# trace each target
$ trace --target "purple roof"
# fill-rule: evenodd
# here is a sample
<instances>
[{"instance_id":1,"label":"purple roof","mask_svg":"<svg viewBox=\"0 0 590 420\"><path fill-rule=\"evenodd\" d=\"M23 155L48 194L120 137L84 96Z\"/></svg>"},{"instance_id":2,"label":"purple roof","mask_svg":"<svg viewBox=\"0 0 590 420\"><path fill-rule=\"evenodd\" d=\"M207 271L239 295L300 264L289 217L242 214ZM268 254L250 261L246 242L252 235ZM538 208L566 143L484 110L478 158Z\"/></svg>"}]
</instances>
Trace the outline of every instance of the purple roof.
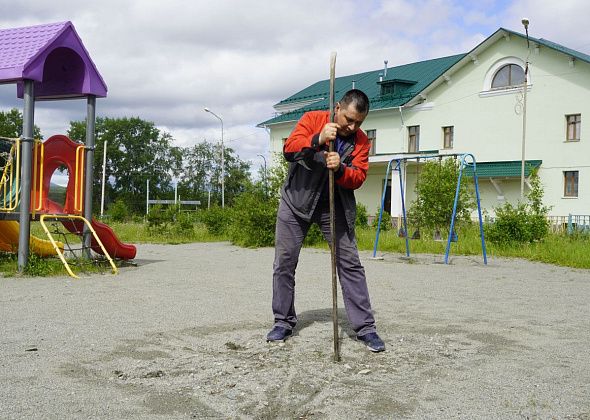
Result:
<instances>
[{"instance_id":1,"label":"purple roof","mask_svg":"<svg viewBox=\"0 0 590 420\"><path fill-rule=\"evenodd\" d=\"M79 37L72 23L68 21L20 28L0 29L0 83L14 82L18 84L17 89L18 96L22 98L23 80L27 79L34 80L34 91L36 100L43 99L74 98L89 95L105 97L107 93L107 87Z\"/></svg>"}]
</instances>

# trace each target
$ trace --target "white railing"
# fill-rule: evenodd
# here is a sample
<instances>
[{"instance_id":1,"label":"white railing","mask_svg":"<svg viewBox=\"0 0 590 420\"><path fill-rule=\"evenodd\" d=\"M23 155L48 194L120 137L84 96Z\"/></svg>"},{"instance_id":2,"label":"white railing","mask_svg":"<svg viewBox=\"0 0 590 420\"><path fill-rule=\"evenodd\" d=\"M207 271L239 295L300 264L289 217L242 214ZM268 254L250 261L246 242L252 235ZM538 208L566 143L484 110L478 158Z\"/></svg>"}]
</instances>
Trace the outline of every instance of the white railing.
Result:
<instances>
[{"instance_id":1,"label":"white railing","mask_svg":"<svg viewBox=\"0 0 590 420\"><path fill-rule=\"evenodd\" d=\"M562 232L573 233L575 230L580 231L590 231L590 215L576 215L570 214L567 216L548 216L550 227L553 232Z\"/></svg>"}]
</instances>

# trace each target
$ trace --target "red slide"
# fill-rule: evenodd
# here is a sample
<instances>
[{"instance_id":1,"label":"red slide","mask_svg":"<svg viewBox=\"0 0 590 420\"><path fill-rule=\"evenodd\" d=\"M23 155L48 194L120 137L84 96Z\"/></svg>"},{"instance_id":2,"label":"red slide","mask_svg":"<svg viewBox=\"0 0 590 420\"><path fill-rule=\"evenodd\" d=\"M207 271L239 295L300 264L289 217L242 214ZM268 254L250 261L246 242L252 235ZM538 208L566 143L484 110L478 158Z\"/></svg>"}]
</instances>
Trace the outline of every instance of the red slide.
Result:
<instances>
[{"instance_id":1,"label":"red slide","mask_svg":"<svg viewBox=\"0 0 590 420\"><path fill-rule=\"evenodd\" d=\"M38 183L35 179L31 196L32 207L40 206L38 212L53 214L81 214L81 209L82 186L84 182L83 171L76 171L76 162L78 167L83 166L79 160L81 155L78 151L80 144L74 142L65 135L54 135L44 142L43 159L43 181L41 187L41 198L38 194ZM111 258L115 258L128 260L136 257L136 249L134 245L122 243L111 228L103 223L92 219L91 224ZM70 175L66 189L66 199L63 207L48 198L51 176L60 165L65 165ZM76 221L64 220L63 224L70 232L81 234L83 227L83 221ZM91 246L94 251L101 254L103 253L100 247L93 237Z\"/></svg>"},{"instance_id":2,"label":"red slide","mask_svg":"<svg viewBox=\"0 0 590 420\"><path fill-rule=\"evenodd\" d=\"M136 249L135 245L122 243L111 228L107 225L93 218L91 224L97 235L111 258L130 260L135 258L136 254ZM78 234L82 234L83 230L83 221L61 220L65 228L72 233ZM47 213L54 214L64 214L64 209L58 204L47 198ZM91 248L99 254L103 254L101 248L93 237L91 241Z\"/></svg>"}]
</instances>

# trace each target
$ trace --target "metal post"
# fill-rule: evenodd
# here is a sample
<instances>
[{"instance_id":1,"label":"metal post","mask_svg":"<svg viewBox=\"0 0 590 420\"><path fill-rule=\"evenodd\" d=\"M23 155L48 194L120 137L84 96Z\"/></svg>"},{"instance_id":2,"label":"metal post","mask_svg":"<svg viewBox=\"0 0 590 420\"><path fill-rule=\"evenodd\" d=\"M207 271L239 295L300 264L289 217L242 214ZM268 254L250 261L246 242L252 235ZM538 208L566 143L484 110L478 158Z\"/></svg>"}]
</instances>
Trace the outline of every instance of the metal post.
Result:
<instances>
[{"instance_id":1,"label":"metal post","mask_svg":"<svg viewBox=\"0 0 590 420\"><path fill-rule=\"evenodd\" d=\"M222 199L222 208L224 208L224 201L225 203L224 196L224 181L225 177L224 162L224 136L223 121L220 117L221 125L221 177Z\"/></svg>"},{"instance_id":2,"label":"metal post","mask_svg":"<svg viewBox=\"0 0 590 420\"><path fill-rule=\"evenodd\" d=\"M103 162L102 175L101 196L101 209L100 214L102 219L104 212L104 203L105 189L106 167L106 162L107 148L108 142L106 139L103 144Z\"/></svg>"},{"instance_id":3,"label":"metal post","mask_svg":"<svg viewBox=\"0 0 590 420\"><path fill-rule=\"evenodd\" d=\"M219 120L221 124L221 178L222 208L224 208L224 180L225 176L224 163L224 132L223 119L208 108L204 108L205 112L207 112L211 114Z\"/></svg>"},{"instance_id":4,"label":"metal post","mask_svg":"<svg viewBox=\"0 0 590 420\"><path fill-rule=\"evenodd\" d=\"M407 181L407 160L403 159L403 169L402 166L402 161L401 159L397 161L396 167L399 171L399 179L401 200L403 220L405 241L406 251L406 257L410 257L408 230L407 226L407 222L404 192L404 179L402 175L402 168L405 173L405 178Z\"/></svg>"},{"instance_id":5,"label":"metal post","mask_svg":"<svg viewBox=\"0 0 590 420\"><path fill-rule=\"evenodd\" d=\"M150 185L149 179L147 179L146 184L146 215L150 214L149 213L149 192L150 194L149 183Z\"/></svg>"},{"instance_id":6,"label":"metal post","mask_svg":"<svg viewBox=\"0 0 590 420\"><path fill-rule=\"evenodd\" d=\"M469 165L465 160L469 157L472 161L471 165L473 169L474 183L477 204L481 243L482 247L483 261L487 266L487 249L486 251L482 214L481 209L476 162L475 157L471 154L460 155L460 165L458 178L451 219L444 260L445 264L448 264L451 240L455 227L455 222L460 190L462 177L464 168Z\"/></svg>"},{"instance_id":7,"label":"metal post","mask_svg":"<svg viewBox=\"0 0 590 420\"><path fill-rule=\"evenodd\" d=\"M480 198L478 178L475 158L473 155L469 155L472 159L473 168L474 176L474 184L476 196L477 205L479 222L480 232L480 238L482 247L483 261L487 266L487 251L486 249L483 222L481 207L481 202Z\"/></svg>"},{"instance_id":8,"label":"metal post","mask_svg":"<svg viewBox=\"0 0 590 420\"><path fill-rule=\"evenodd\" d=\"M92 220L92 208L93 186L93 168L95 144L95 135L96 97L93 95L88 95L87 98L86 135L86 140L85 144L86 148L85 171L85 184L84 207L84 218L91 222ZM90 256L91 239L92 237L90 230L86 224L84 226L84 245L87 250L88 256Z\"/></svg>"},{"instance_id":9,"label":"metal post","mask_svg":"<svg viewBox=\"0 0 590 420\"><path fill-rule=\"evenodd\" d=\"M522 139L521 162L521 181L520 190L521 200L524 199L525 172L525 151L526 129L526 119L527 97L527 82L528 64L528 60L525 66L524 80L523 87L523 116Z\"/></svg>"},{"instance_id":10,"label":"metal post","mask_svg":"<svg viewBox=\"0 0 590 420\"><path fill-rule=\"evenodd\" d=\"M384 209L385 200L387 187L389 180L389 176L391 167L393 160L390 160L387 165L385 177L384 182L384 186L382 194L381 202L378 219L376 235L374 242L373 252L372 259L383 259L381 258L377 258L376 254L379 240L380 231Z\"/></svg>"},{"instance_id":11,"label":"metal post","mask_svg":"<svg viewBox=\"0 0 590 420\"><path fill-rule=\"evenodd\" d=\"M31 184L32 162L33 133L34 129L34 86L32 80L24 80L24 98L23 127L21 151L22 158L20 204L19 225L20 223L19 234L18 261L18 272L22 273L27 265L29 252L30 224L30 206Z\"/></svg>"},{"instance_id":12,"label":"metal post","mask_svg":"<svg viewBox=\"0 0 590 420\"><path fill-rule=\"evenodd\" d=\"M527 49L527 57L525 63L524 77L523 88L523 127L522 131L521 170L521 200L524 200L525 171L525 151L526 129L526 118L527 96L527 79L529 68L530 46L528 28L530 22L527 18L523 18L521 22L522 22L526 33Z\"/></svg>"},{"instance_id":13,"label":"metal post","mask_svg":"<svg viewBox=\"0 0 590 420\"><path fill-rule=\"evenodd\" d=\"M175 187L174 202L176 206L178 203L178 180L175 180Z\"/></svg>"}]
</instances>

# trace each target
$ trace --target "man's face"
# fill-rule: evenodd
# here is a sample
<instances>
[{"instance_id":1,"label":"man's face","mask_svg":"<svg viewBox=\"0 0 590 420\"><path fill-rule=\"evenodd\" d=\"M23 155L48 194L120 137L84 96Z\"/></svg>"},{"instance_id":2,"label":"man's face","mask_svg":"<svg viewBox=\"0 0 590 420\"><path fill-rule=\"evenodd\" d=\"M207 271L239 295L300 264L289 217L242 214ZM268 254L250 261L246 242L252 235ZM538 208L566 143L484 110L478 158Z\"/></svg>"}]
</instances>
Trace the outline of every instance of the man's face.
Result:
<instances>
[{"instance_id":1,"label":"man's face","mask_svg":"<svg viewBox=\"0 0 590 420\"><path fill-rule=\"evenodd\" d=\"M347 137L355 133L360 127L367 115L366 113L362 114L357 111L356 107L354 102L343 108L338 102L335 108L335 123L339 125L339 127L337 131L339 136Z\"/></svg>"}]
</instances>

